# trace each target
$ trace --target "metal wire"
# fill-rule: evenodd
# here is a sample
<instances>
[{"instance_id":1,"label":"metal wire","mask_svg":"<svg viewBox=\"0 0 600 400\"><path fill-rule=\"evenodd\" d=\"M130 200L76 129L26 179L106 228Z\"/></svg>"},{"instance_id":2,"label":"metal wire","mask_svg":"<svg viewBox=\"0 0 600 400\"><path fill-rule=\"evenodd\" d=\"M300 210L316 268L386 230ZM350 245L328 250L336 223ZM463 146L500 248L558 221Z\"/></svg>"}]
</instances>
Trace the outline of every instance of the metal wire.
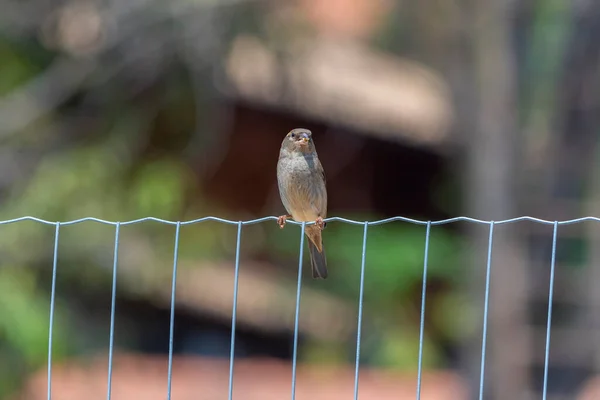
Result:
<instances>
[{"instance_id":1,"label":"metal wire","mask_svg":"<svg viewBox=\"0 0 600 400\"><path fill-rule=\"evenodd\" d=\"M362 329L363 302L364 294L365 263L366 259L366 248L367 238L368 222L364 222L363 240L362 247L361 272L360 277L359 302L358 308L357 337L356 354L355 375L354 398L356 400L358 399L358 390L360 358L361 333Z\"/></svg>"},{"instance_id":2,"label":"metal wire","mask_svg":"<svg viewBox=\"0 0 600 400\"><path fill-rule=\"evenodd\" d=\"M171 400L172 384L172 369L173 359L174 337L174 320L175 308L176 290L177 272L178 258L179 240L181 224L177 222L175 235L174 254L173 264L172 279L171 298L170 321L168 366L167 399Z\"/></svg>"},{"instance_id":3,"label":"metal wire","mask_svg":"<svg viewBox=\"0 0 600 400\"><path fill-rule=\"evenodd\" d=\"M115 314L116 302L116 291L117 275L118 255L120 224L118 221L116 224L115 235L114 254L113 267L111 307L110 327L109 342L108 379L107 388L107 400L111 400L112 380L113 359L114 345Z\"/></svg>"},{"instance_id":4,"label":"metal wire","mask_svg":"<svg viewBox=\"0 0 600 400\"><path fill-rule=\"evenodd\" d=\"M417 400L421 400L422 367L423 348L424 334L424 323L426 300L426 291L427 275L428 263L429 243L431 227L431 223L428 221L426 229L425 247L424 254L424 262L422 284L421 314L420 319L419 349L418 362L417 389Z\"/></svg>"},{"instance_id":5,"label":"metal wire","mask_svg":"<svg viewBox=\"0 0 600 400\"><path fill-rule=\"evenodd\" d=\"M486 359L486 352L487 334L488 318L489 302L490 286L491 264L493 243L494 221L491 221L490 225L488 243L488 250L486 272L485 295L484 305L483 326L482 340L481 361L480 379L479 400L483 400L484 386L485 365Z\"/></svg>"},{"instance_id":6,"label":"metal wire","mask_svg":"<svg viewBox=\"0 0 600 400\"><path fill-rule=\"evenodd\" d=\"M228 399L232 400L233 392L233 376L235 352L235 340L236 326L237 308L238 286L240 255L240 249L242 228L242 224L240 221L238 225L236 247L235 269L233 299L232 316L230 359L229 378L229 389Z\"/></svg>"},{"instance_id":7,"label":"metal wire","mask_svg":"<svg viewBox=\"0 0 600 400\"><path fill-rule=\"evenodd\" d=\"M237 235L233 297L228 399L233 400L233 377L235 354L235 340L240 260L240 248L242 227L267 221L276 221L277 217L271 216L245 221L236 221L210 216L188 221L172 221L151 217L121 222L116 222L90 217L61 222L54 222L28 216L8 220L0 221L0 225L15 223L23 221L32 221L55 226L51 297L48 340L48 366L47 399L51 400L52 356L53 327L54 323L59 234L61 227L90 221L115 226L115 234L113 266L108 366L107 400L111 399L114 341L118 255L120 227L145 222L155 222L176 226L172 277L167 399L171 399L172 380L176 286L180 226L212 221L238 226ZM358 313L355 373L354 400L358 399L358 390L365 276L366 250L368 227L399 221L426 226L421 305L417 385L416 399L420 400L421 394L423 359L424 326L429 246L431 226L460 222L468 222L490 226L486 274L479 397L483 398L486 352L488 310L489 306L490 278L493 236L494 226L504 224L527 221L554 226L550 276L544 371L543 400L547 399L548 371L556 249L558 226L590 221L600 222L600 218L590 216L564 221L550 221L526 216L498 221L488 221L466 217L459 217L436 221L422 221L399 216L375 221L358 221L337 217L326 218L324 222L339 222L364 226L363 234ZM299 324L302 283L302 271L305 228L315 222L298 222L291 220L286 223L301 226L294 328L291 393L291 399L295 400L297 368Z\"/></svg>"},{"instance_id":8,"label":"metal wire","mask_svg":"<svg viewBox=\"0 0 600 400\"><path fill-rule=\"evenodd\" d=\"M58 245L59 241L59 235L60 223L56 222L53 259L51 293L50 308L49 323L48 346L48 361L47 384L47 399L51 400L51 395L52 391L51 389L52 373L52 351L53 331L55 307L56 280L57 274Z\"/></svg>"},{"instance_id":9,"label":"metal wire","mask_svg":"<svg viewBox=\"0 0 600 400\"><path fill-rule=\"evenodd\" d=\"M118 222L110 221L92 217L87 217L68 221L60 222L61 226L73 225L84 222L91 221L114 226L118 224L122 226L127 225L131 225L151 221L175 226L178 222L182 225L189 225L209 221L219 222L232 225L236 225L241 222L244 225L251 225L261 223L267 221L277 221L278 217L272 216L268 216L252 220L244 221L237 221L211 216L188 221L173 221L152 217L147 217L128 221ZM411 223L419 225L443 225L456 222L467 222L485 225L490 225L491 221L462 216L438 221L424 221L398 216L385 219L367 222L369 226L379 225L399 221ZM511 223L528 221L548 225L568 225L582 222L591 221L600 222L600 218L588 216L570 220L558 221L552 221L526 216L509 219L494 221L494 225L501 225ZM23 221L33 221L49 225L56 225L58 221L51 221L29 216L0 221L0 225L15 223ZM365 221L359 221L338 217L332 217L322 220L325 222L341 222L356 225L363 225ZM292 220L288 220L285 224L298 225L303 224ZM312 225L316 222L305 222L306 226Z\"/></svg>"},{"instance_id":10,"label":"metal wire","mask_svg":"<svg viewBox=\"0 0 600 400\"><path fill-rule=\"evenodd\" d=\"M292 376L292 380L291 399L295 400L296 390L297 361L298 343L298 337L299 317L301 294L302 272L303 257L304 241L306 222L302 223L300 242L299 256L298 275L297 285L296 304L295 314L294 333L293 353Z\"/></svg>"},{"instance_id":11,"label":"metal wire","mask_svg":"<svg viewBox=\"0 0 600 400\"><path fill-rule=\"evenodd\" d=\"M559 224L556 220L554 223L552 247L550 278L549 286L548 309L546 339L545 350L544 373L543 394L542 399L547 400L548 373L550 342L551 327L552 313L553 293L555 269L556 252L556 248L558 225Z\"/></svg>"}]
</instances>

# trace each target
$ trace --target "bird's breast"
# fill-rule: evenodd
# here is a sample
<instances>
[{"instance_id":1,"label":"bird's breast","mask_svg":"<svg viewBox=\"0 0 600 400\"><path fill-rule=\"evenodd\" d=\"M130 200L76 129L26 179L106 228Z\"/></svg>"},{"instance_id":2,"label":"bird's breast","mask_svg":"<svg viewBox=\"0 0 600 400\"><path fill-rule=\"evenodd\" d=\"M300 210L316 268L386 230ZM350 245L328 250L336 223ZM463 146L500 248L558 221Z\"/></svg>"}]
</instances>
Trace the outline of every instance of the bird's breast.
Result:
<instances>
[{"instance_id":1,"label":"bird's breast","mask_svg":"<svg viewBox=\"0 0 600 400\"><path fill-rule=\"evenodd\" d=\"M313 221L320 216L325 218L326 214L327 195L324 181L320 172L317 167L318 160L305 157L284 157L279 160L278 167L278 182L281 199L286 209L296 221Z\"/></svg>"}]
</instances>

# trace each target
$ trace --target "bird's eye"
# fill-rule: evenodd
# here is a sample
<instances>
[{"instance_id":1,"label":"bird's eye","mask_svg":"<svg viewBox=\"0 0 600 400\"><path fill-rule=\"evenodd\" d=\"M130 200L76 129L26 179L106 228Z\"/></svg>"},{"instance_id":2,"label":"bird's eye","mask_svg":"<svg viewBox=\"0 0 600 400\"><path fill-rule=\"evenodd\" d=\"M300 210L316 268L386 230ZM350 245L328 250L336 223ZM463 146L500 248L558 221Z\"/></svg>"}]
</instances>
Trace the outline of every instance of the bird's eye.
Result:
<instances>
[{"instance_id":1,"label":"bird's eye","mask_svg":"<svg viewBox=\"0 0 600 400\"><path fill-rule=\"evenodd\" d=\"M295 138L296 136L295 132L294 134L293 132L291 135L292 138Z\"/></svg>"}]
</instances>

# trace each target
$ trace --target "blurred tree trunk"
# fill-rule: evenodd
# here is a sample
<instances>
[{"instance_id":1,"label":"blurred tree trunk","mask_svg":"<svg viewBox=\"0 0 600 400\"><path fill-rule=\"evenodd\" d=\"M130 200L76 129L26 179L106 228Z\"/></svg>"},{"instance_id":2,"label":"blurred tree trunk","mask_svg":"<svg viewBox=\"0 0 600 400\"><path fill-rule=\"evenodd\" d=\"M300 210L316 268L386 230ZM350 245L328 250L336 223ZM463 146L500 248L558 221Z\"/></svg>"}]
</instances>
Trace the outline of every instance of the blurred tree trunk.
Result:
<instances>
[{"instance_id":1,"label":"blurred tree trunk","mask_svg":"<svg viewBox=\"0 0 600 400\"><path fill-rule=\"evenodd\" d=\"M468 158L466 168L466 203L468 216L489 220L498 220L518 216L520 212L517 200L520 175L518 170L520 149L518 123L516 61L511 39L514 16L513 2L506 0L483 0L475 2L469 26L472 30L469 36L473 54L472 88L475 104L464 118L471 121L472 132L464 136ZM524 259L522 225L496 226L494 230L489 311L485 385L485 399L521 399L526 397L529 381L528 370L530 359L530 346L526 321L528 285ZM471 226L471 237L474 248L472 263L473 273L472 288L473 300L483 309L486 261L488 248L488 236L482 233L481 227ZM475 342L469 345L468 368L471 376L478 384L481 352L481 342Z\"/></svg>"},{"instance_id":2,"label":"blurred tree trunk","mask_svg":"<svg viewBox=\"0 0 600 400\"><path fill-rule=\"evenodd\" d=\"M596 2L587 2L581 6L573 8L573 28L566 46L566 55L562 75L558 85L555 122L558 126L551 149L548 153L549 196L553 201L555 210L563 212L565 218L574 218L586 215L600 216L600 145L598 139L598 127L600 123L600 50L597 44L600 33L600 4ZM585 305L577 310L576 329L570 339L589 351L577 360L579 368L576 379L572 379L565 384L570 388L578 388L587 375L600 372L600 318L598 312L600 308L600 292L597 287L600 280L600 247L600 230L597 223L589 222L584 225L589 247L589 258L586 277L590 285L570 294L572 303ZM584 205L582 212L581 207L582 201Z\"/></svg>"}]
</instances>

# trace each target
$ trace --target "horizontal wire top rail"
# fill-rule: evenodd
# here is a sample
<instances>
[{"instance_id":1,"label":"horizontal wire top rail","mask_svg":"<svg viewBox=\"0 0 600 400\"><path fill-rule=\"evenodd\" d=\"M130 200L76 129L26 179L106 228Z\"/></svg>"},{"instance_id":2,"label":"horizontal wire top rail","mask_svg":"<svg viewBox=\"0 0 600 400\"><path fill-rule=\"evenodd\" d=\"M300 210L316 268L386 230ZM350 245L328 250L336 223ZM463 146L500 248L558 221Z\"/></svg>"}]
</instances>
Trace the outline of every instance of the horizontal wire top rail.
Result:
<instances>
[{"instance_id":1,"label":"horizontal wire top rail","mask_svg":"<svg viewBox=\"0 0 600 400\"><path fill-rule=\"evenodd\" d=\"M497 225L521 222L532 222L549 225L567 225L590 221L600 222L600 218L590 216L567 220L547 220L528 216L524 216L501 220L483 220L464 216L434 221L419 220L400 216L393 217L372 221L360 221L339 217L330 217L323 220L325 222L339 222L356 225L364 225L365 223L371 226L379 225L398 221L407 222L419 225L443 225L455 222L468 222L486 225L493 223ZM126 221L113 221L92 217L86 217L68 221L50 221L30 216L25 216L17 218L4 220L0 220L0 225L9 224L24 221L33 221L49 225L54 225L59 224L62 226L71 225L90 221L108 225L131 225L140 223L150 221L171 225L187 225L210 221L219 222L232 225L252 225L267 221L277 221L278 217L272 216L268 216L246 221L232 220L211 216L204 217L187 221L174 221L153 217L147 217ZM304 223L288 219L285 224L301 225ZM304 222L307 227L316 223L315 222Z\"/></svg>"},{"instance_id":2,"label":"horizontal wire top rail","mask_svg":"<svg viewBox=\"0 0 600 400\"><path fill-rule=\"evenodd\" d=\"M543 385L543 400L547 400L548 370L552 309L556 256L556 247L559 225L568 225L589 221L600 222L600 218L589 216L570 220L552 221L526 216L496 221L492 220L487 221L463 216L435 221L425 221L397 216L373 221L359 221L338 217L325 218L324 222L338 222L363 226L363 231L357 323L354 393L354 399L358 400L358 391L365 273L368 227L394 222L405 222L426 226L424 249L419 336L418 366L416 388L416 399L420 400L421 394L424 327L428 257L430 242L431 226L448 224L456 222L467 222L489 226L488 249L487 253L484 304L483 309L481 359L479 383L479 399L483 400L486 357L486 350L492 257L494 227L498 225L521 222L531 222L553 226L552 247L550 271ZM237 226L235 266L231 330L228 400L233 399L233 386L237 308L240 262L240 246L243 226L251 225L269 221L277 221L278 217L270 216L244 221L239 221L210 216L187 221L172 221L153 217L149 217L126 221L111 221L92 217L88 217L67 221L50 221L30 216L0 221L0 225L29 221L55 226L53 261L49 321L48 346L47 399L52 400L52 348L56 293L56 285L60 228L89 221L115 226L114 250L112 272L111 305L108 364L107 400L111 399L115 322L119 240L120 228L125 225L131 225L149 221L176 226L171 287L170 325L167 382L167 399L171 400L172 384L176 288L180 226L212 221ZM292 362L291 399L295 400L296 392L296 374L298 347L300 299L301 300L303 255L305 228L316 222L300 222L289 219L287 223L301 226L299 251Z\"/></svg>"}]
</instances>

